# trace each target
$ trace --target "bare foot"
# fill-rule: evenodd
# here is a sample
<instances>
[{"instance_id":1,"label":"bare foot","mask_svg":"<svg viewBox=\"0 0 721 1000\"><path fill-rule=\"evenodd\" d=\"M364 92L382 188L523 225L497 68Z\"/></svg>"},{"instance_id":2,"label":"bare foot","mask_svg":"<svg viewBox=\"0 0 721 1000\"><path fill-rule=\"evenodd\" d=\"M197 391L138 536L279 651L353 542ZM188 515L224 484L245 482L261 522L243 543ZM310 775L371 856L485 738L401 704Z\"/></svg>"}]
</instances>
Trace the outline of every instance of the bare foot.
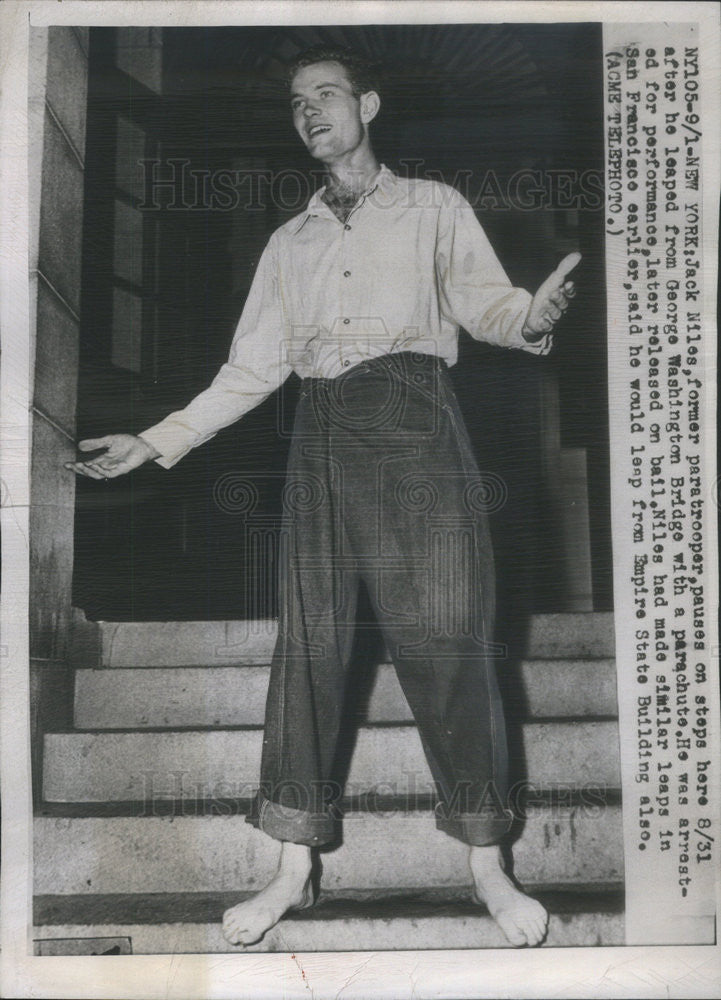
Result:
<instances>
[{"instance_id":1,"label":"bare foot","mask_svg":"<svg viewBox=\"0 0 721 1000\"><path fill-rule=\"evenodd\" d=\"M520 892L505 873L500 848L496 845L487 847L470 847L469 861L474 883L474 901L485 904L489 912L501 928L512 945L518 947L539 945L547 934L548 914L540 903Z\"/></svg>"},{"instance_id":2,"label":"bare foot","mask_svg":"<svg viewBox=\"0 0 721 1000\"><path fill-rule=\"evenodd\" d=\"M266 887L251 898L225 911L222 926L224 936L232 945L249 945L255 943L290 910L305 908L313 904L314 898L311 880L311 863L310 848L288 842L283 842L279 864L276 874Z\"/></svg>"}]
</instances>

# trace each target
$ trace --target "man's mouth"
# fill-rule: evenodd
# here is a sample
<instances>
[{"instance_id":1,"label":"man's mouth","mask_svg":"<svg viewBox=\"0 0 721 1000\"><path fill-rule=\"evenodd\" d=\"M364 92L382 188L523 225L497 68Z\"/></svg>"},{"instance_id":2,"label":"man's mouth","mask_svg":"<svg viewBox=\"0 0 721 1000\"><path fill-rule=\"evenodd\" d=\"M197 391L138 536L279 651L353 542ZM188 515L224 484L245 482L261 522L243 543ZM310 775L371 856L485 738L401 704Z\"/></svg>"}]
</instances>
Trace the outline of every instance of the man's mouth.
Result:
<instances>
[{"instance_id":1,"label":"man's mouth","mask_svg":"<svg viewBox=\"0 0 721 1000\"><path fill-rule=\"evenodd\" d=\"M326 132L332 129L330 125L316 124L312 126L307 130L308 138L314 138L321 134Z\"/></svg>"}]
</instances>

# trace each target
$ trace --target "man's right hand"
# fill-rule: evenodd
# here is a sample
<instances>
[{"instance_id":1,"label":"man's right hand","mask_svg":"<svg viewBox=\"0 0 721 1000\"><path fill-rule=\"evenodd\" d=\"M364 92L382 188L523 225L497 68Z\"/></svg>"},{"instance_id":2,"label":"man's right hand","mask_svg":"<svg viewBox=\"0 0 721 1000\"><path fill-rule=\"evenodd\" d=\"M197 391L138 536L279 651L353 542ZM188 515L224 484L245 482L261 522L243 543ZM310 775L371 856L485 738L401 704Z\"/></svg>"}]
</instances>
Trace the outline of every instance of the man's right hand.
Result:
<instances>
[{"instance_id":1,"label":"man's right hand","mask_svg":"<svg viewBox=\"0 0 721 1000\"><path fill-rule=\"evenodd\" d=\"M86 439L79 442L78 446L81 451L94 451L105 448L104 454L86 462L66 462L65 468L85 476L100 480L118 477L131 471L148 461L158 457L160 453L140 437L127 434L114 434L95 439Z\"/></svg>"}]
</instances>

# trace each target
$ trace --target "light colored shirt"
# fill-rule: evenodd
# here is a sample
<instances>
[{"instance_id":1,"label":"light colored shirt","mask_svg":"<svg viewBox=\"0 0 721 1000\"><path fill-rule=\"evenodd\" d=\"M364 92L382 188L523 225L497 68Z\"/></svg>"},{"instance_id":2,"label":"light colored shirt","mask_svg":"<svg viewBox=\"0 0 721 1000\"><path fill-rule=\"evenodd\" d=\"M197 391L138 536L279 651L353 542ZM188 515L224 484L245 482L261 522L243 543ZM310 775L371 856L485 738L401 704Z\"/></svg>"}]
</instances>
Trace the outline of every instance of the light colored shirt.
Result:
<instances>
[{"instance_id":1,"label":"light colored shirt","mask_svg":"<svg viewBox=\"0 0 721 1000\"><path fill-rule=\"evenodd\" d=\"M343 224L322 199L324 188L314 194L305 210L274 231L261 257L231 345L230 356L210 385L186 406L141 434L159 453L158 463L167 468L264 400L294 371L300 376L334 378L367 358L406 350L436 355L452 365L456 362L458 330L462 327L475 339L545 355L551 348L551 335L529 344L521 334L532 297L527 291L512 287L469 203L453 188L434 181L400 178L383 166Z\"/></svg>"}]
</instances>

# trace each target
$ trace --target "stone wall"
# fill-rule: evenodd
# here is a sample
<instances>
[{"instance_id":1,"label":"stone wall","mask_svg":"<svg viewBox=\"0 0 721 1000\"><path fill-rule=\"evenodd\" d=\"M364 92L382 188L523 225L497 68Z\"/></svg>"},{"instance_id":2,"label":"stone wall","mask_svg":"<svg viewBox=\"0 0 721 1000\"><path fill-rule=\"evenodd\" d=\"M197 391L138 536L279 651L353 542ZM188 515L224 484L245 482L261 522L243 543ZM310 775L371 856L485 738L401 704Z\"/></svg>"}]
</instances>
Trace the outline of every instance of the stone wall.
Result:
<instances>
[{"instance_id":1,"label":"stone wall","mask_svg":"<svg viewBox=\"0 0 721 1000\"><path fill-rule=\"evenodd\" d=\"M38 783L43 731L69 725L72 691L68 648L72 619L71 598L75 488L74 477L62 465L75 456L75 421L78 356L85 141L88 67L88 28L53 27L31 30L29 99L30 269L31 322L35 362L32 425L30 540L30 634L34 780Z\"/></svg>"}]
</instances>

